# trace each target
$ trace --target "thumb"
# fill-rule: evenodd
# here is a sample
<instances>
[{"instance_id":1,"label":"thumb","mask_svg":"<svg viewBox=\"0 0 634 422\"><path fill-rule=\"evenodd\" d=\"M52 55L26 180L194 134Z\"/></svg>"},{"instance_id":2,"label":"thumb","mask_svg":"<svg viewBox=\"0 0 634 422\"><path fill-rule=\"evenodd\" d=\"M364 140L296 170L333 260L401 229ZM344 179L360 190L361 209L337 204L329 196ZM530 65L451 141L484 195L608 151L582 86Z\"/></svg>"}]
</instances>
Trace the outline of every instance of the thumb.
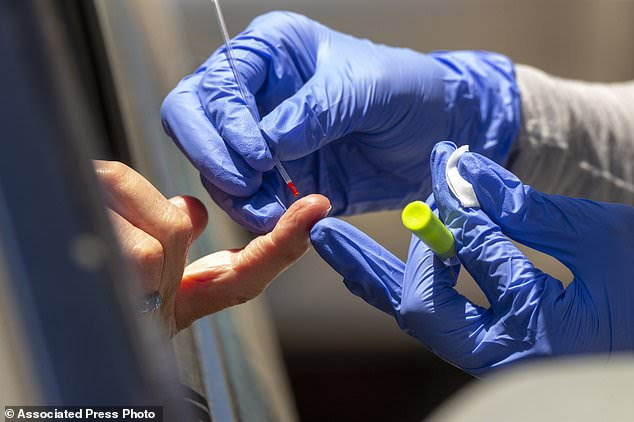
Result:
<instances>
[{"instance_id":1,"label":"thumb","mask_svg":"<svg viewBox=\"0 0 634 422\"><path fill-rule=\"evenodd\" d=\"M354 108L354 98L350 82L344 83L342 79L331 74L326 75L318 71L313 77L292 96L285 100L261 120L261 128L276 156L282 160L294 160L305 156L317 150L328 143L354 131L362 116Z\"/></svg>"},{"instance_id":2,"label":"thumb","mask_svg":"<svg viewBox=\"0 0 634 422\"><path fill-rule=\"evenodd\" d=\"M329 212L330 206L328 199L320 195L310 195L295 202L281 218L272 232L254 239L243 249L218 252L199 259L186 268L176 300L176 319L178 328L182 329L197 319L230 306L246 302L259 294L273 279L301 257L309 247L309 231L316 221L322 218Z\"/></svg>"},{"instance_id":3,"label":"thumb","mask_svg":"<svg viewBox=\"0 0 634 422\"><path fill-rule=\"evenodd\" d=\"M531 263L504 234L499 226L482 210L475 207L463 207L450 190L445 174L445 170L452 154L456 149L452 143L439 143L434 148L431 159L433 189L435 198L442 217L455 238L457 252L462 263L485 294L496 314L500 316L513 312L518 317L529 319L536 303L547 288L560 293L562 288L559 282L546 276ZM468 153L464 153L461 162Z\"/></svg>"},{"instance_id":4,"label":"thumb","mask_svg":"<svg viewBox=\"0 0 634 422\"><path fill-rule=\"evenodd\" d=\"M349 224L334 218L327 218L315 224L310 234L311 242L321 257L336 271L344 277L344 282L350 291L378 309L396 317L400 305L403 276L405 269L405 264L368 236Z\"/></svg>"}]
</instances>

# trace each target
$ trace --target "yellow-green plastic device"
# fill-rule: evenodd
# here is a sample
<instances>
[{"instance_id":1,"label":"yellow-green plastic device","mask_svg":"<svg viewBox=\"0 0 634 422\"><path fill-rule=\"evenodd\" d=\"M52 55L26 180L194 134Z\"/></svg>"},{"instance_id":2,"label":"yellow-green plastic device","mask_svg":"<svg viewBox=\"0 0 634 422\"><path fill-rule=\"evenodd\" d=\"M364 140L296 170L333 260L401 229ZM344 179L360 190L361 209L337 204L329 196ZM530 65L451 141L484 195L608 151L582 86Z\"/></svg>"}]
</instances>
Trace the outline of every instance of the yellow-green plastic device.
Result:
<instances>
[{"instance_id":1,"label":"yellow-green plastic device","mask_svg":"<svg viewBox=\"0 0 634 422\"><path fill-rule=\"evenodd\" d=\"M415 201L408 204L402 211L402 221L405 227L411 231L433 251L438 256L443 259L449 258L456 255L453 235L448 229L432 211L428 205L421 201Z\"/></svg>"}]
</instances>

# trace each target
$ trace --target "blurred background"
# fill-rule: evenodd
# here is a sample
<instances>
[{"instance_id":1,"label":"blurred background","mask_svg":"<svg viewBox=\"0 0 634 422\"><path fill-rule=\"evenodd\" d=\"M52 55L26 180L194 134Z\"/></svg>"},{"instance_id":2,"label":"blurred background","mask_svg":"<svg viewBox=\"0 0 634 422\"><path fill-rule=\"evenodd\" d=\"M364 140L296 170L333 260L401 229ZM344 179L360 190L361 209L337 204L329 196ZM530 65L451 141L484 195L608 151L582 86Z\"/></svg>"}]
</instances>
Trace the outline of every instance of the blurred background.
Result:
<instances>
[{"instance_id":1,"label":"blurred background","mask_svg":"<svg viewBox=\"0 0 634 422\"><path fill-rule=\"evenodd\" d=\"M369 306L348 292L338 276L311 251L299 263L284 274L267 290L266 295L300 417L305 421L338 420L419 420L457 389L472 381L470 377L437 358L400 331L392 319ZM386 44L408 47L423 52L441 49L486 49L506 54L517 62L529 64L563 77L602 81L616 81L634 79L634 2L625 0L391 0L231 0L222 2L230 34L237 34L257 15L273 10L290 10L304 14L338 30ZM185 38L192 53L191 72L221 43L208 0L187 0L178 2L187 29ZM402 227L398 212L386 212L354 217L347 220L372 236L402 259L406 257L409 235ZM528 251L539 267L569 283L571 276L559 263L536 252ZM462 273L458 288L481 305L487 301L469 277Z\"/></svg>"},{"instance_id":2,"label":"blurred background","mask_svg":"<svg viewBox=\"0 0 634 422\"><path fill-rule=\"evenodd\" d=\"M146 397L162 405L182 396L205 420L226 421L419 421L467 384L485 391L486 386L441 360L399 330L394 321L349 293L338 276L312 251L277 280L256 300L203 318L173 338L170 347L143 338L153 327L131 325L131 304L126 302L124 265L102 263L100 269L76 273L60 271L59 262L76 269L61 241L46 227L33 234L34 221L55 227L72 247L75 239L67 226L84 231L99 225L100 241L113 252L117 246L106 218L96 219L102 207L87 158L115 159L131 164L166 195L189 194L203 199L210 212L210 225L190 251L191 259L219 250L243 246L251 237L213 204L199 182L197 172L162 131L159 110L162 100L182 77L192 72L222 43L210 0L62 0L1 2L0 29L15 36L0 37L0 46L12 54L4 63L26 88L6 98L20 97L22 103L7 101L0 116L14 124L5 136L19 140L4 158L2 186L11 185L17 197L0 204L0 295L0 397L17 403L38 401L27 385L38 391L42 403L81 402L77 397L121 403L120 397ZM356 36L424 52L441 49L482 49L495 51L562 77L608 82L634 79L634 0L223 0L223 7L230 35L237 35L255 16L274 10L292 10ZM403 259L410 239L396 211L346 218ZM538 267L568 284L572 276L558 261L524 248ZM485 298L467 274L461 274L457 289L474 301L486 306ZM556 393L584 383L575 378L565 387L535 387L542 395L560 398ZM27 191L53 196L46 210L39 195L24 195L26 181L33 184ZM40 177L32 168L54 174L63 189L54 190L53 179ZM525 395L497 401L515 410ZM10 221L3 213L5 204L13 205ZM28 89L41 85L51 88L35 94ZM19 250L13 244L14 231L24 246ZM86 273L100 275L101 284L93 283ZM23 210L45 213L45 218L35 218ZM14 108L29 118L12 119ZM22 276L18 253L30 277ZM501 383L501 392L517 392ZM27 158L22 162L13 158L20 152ZM568 372L587 376L573 366ZM24 207L27 198L38 203ZM46 165L32 165L35 157ZM18 86L4 88L11 94Z\"/></svg>"}]
</instances>

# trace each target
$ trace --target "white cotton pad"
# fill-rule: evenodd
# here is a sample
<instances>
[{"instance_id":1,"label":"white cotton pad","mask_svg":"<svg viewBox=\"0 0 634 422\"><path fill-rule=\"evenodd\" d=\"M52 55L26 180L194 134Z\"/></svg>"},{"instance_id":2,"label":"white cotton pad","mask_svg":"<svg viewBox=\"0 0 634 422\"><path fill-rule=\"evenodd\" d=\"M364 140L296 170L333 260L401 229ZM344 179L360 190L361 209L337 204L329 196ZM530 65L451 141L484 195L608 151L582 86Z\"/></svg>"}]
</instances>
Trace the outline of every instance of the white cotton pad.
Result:
<instances>
[{"instance_id":1,"label":"white cotton pad","mask_svg":"<svg viewBox=\"0 0 634 422\"><path fill-rule=\"evenodd\" d=\"M446 171L446 180L451 191L460 202L463 207L481 208L479 202L476 196L472 185L463 178L459 173L458 168L458 164L463 154L469 150L468 145L464 145L455 150L450 156L447 162Z\"/></svg>"}]
</instances>

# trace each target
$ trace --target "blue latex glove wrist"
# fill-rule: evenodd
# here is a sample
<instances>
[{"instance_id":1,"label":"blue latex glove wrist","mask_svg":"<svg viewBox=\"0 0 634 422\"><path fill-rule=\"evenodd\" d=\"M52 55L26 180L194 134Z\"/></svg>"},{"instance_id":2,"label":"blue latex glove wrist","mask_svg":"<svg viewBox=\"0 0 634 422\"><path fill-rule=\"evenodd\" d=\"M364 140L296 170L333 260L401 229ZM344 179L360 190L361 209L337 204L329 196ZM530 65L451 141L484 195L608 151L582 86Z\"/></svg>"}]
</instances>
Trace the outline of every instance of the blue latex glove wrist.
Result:
<instances>
[{"instance_id":1,"label":"blue latex glove wrist","mask_svg":"<svg viewBox=\"0 0 634 422\"><path fill-rule=\"evenodd\" d=\"M445 267L421 241L412 236L407 264L403 263L371 239L347 223L331 218L320 221L311 232L312 242L319 254L344 277L344 281L352 292L378 308L394 316L401 328L418 339L442 358L475 375L522 360L536 357L582 353L634 351L634 297L629 258L634 251L634 208L623 205L603 203L544 194L524 185L513 174L479 154L465 153L457 166L461 175L472 184L482 208L463 208L450 191L445 180L446 161L455 147L452 143L440 143L434 149L431 160L433 190L440 217L453 232L460 261L486 295L491 305L489 309L476 306L454 289L459 267ZM510 242L510 238L553 256L569 268L574 275L574 280L565 290L560 282L539 270Z\"/></svg>"},{"instance_id":2,"label":"blue latex glove wrist","mask_svg":"<svg viewBox=\"0 0 634 422\"><path fill-rule=\"evenodd\" d=\"M409 200L429 193L428 156L435 141L450 138L461 144L469 142L472 150L482 152L500 163L505 160L519 127L519 97L511 61L504 56L485 52L441 52L425 55L407 49L387 47L340 33L300 15L284 12L274 12L259 17L232 42L239 70L263 117L258 126L242 99L222 47L193 74L184 79L167 97L161 111L165 129L201 173L203 181L214 200L238 222L255 232L269 231L293 198L273 168L272 153L282 160L301 193L320 193L329 197L333 206L332 215L342 215L399 207Z\"/></svg>"}]
</instances>

